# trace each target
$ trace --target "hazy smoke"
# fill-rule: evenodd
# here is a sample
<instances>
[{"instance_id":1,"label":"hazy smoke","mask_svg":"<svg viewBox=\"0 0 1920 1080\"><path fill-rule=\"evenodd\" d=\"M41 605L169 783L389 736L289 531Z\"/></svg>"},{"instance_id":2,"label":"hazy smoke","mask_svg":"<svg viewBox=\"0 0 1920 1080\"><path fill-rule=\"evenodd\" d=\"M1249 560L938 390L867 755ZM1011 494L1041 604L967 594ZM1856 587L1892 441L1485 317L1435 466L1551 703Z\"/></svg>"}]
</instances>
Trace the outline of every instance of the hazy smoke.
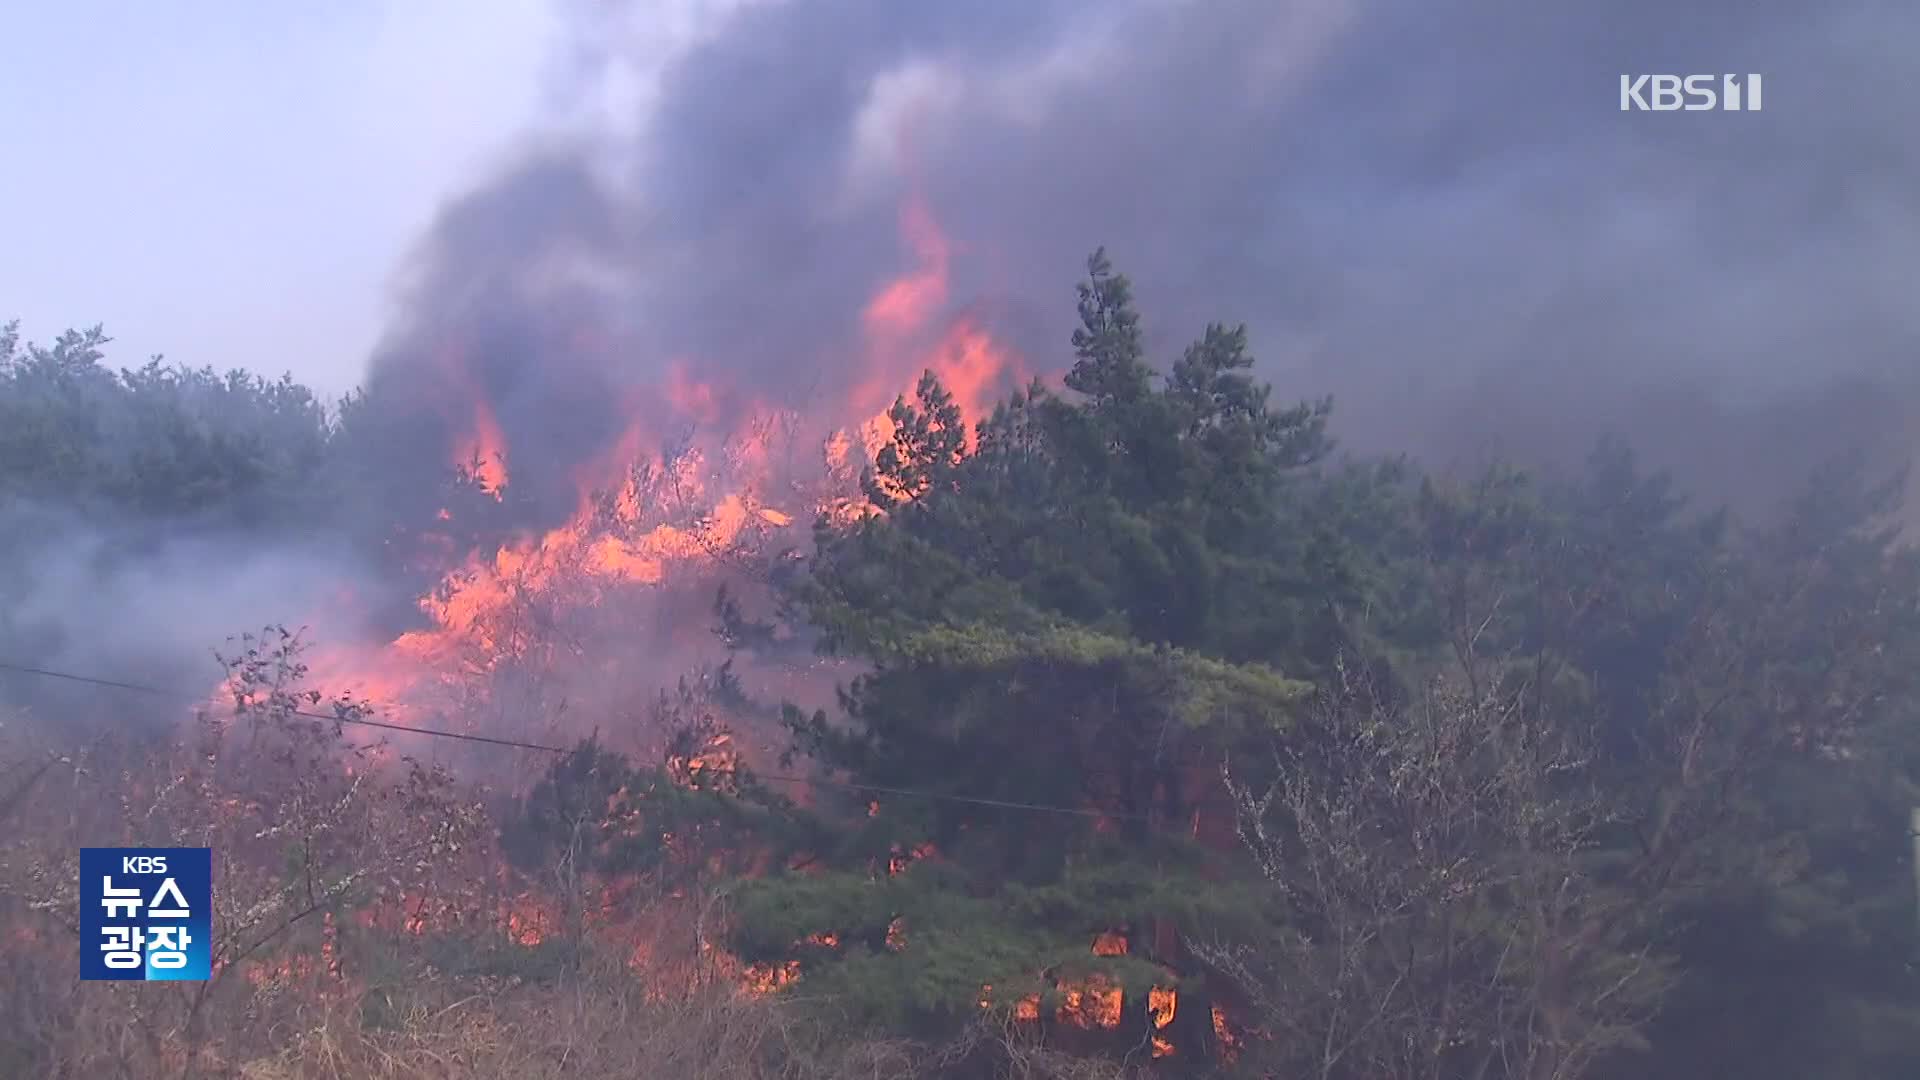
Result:
<instances>
[{"instance_id":1,"label":"hazy smoke","mask_svg":"<svg viewBox=\"0 0 1920 1080\"><path fill-rule=\"evenodd\" d=\"M542 151L448 210L426 243L414 314L373 366L375 384L420 380L448 328L485 343L479 368L517 440L594 439L614 423L615 393L679 356L778 398L846 369L863 299L910 263L895 217L903 193L917 186L956 245L953 300L1014 312L1037 370L1062 368L1072 283L1088 250L1104 243L1139 284L1159 354L1168 356L1210 319L1245 320L1284 393L1337 393L1349 442L1454 454L1497 443L1524 452L1583 450L1598 428L1627 426L1670 456L1693 451L1671 426L1752 428L1751 408L1793 423L1781 436L1814 452L1889 435L1850 409L1909 393L1919 315L1904 293L1919 235L1908 105L1916 94L1906 47L1920 27L1920 8L1867 0L1523 5L1495 0L1218 0L932 5L873 0L737 4L666 69L646 118ZM1617 76L1637 72L1760 72L1768 80L1764 113L1621 113ZM583 86L618 70L623 26L649 18L653 4L583 7ZM1856 390L1819 389L1827 411L1780 411L1779 402L1845 376Z\"/></svg>"},{"instance_id":2,"label":"hazy smoke","mask_svg":"<svg viewBox=\"0 0 1920 1080\"><path fill-rule=\"evenodd\" d=\"M210 697L224 674L215 652L236 655L246 646L229 639L279 623L294 631L309 621L310 638L349 642L370 636L355 606L338 603L347 582L368 579L367 569L349 555L279 535L221 531L165 536L154 523L11 505L3 520L10 533L9 558L0 587L8 602L0 620L0 641L6 659L63 672L134 683L174 693L166 697L8 672L0 698L71 728L173 722ZM19 533L28 530L40 539L21 543Z\"/></svg>"}]
</instances>

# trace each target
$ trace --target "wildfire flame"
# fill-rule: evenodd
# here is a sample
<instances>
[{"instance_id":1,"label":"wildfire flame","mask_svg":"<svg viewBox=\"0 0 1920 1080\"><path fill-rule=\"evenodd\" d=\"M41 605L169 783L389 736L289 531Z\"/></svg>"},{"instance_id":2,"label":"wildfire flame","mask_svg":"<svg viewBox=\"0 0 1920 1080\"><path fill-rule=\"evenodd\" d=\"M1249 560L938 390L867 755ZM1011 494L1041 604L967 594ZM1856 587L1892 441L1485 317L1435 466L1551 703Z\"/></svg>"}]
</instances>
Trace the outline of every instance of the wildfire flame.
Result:
<instances>
[{"instance_id":1,"label":"wildfire flame","mask_svg":"<svg viewBox=\"0 0 1920 1080\"><path fill-rule=\"evenodd\" d=\"M626 403L634 422L601 453L574 466L577 507L564 523L474 550L444 554L440 582L417 601L425 624L383 644L334 645L308 660L317 682L333 690L350 689L404 724L417 707L474 717L483 713L488 680L513 663L554 671L570 659L552 650L552 630L572 613L612 608L625 590L647 590L700 577L731 560L768 549L783 532L820 513L841 520L871 512L854 481L895 433L888 411L896 397L911 393L921 370L932 370L955 397L972 447L974 425L1024 371L1022 363L973 316L949 317L953 247L924 197L915 191L902 204L899 226L912 265L876 289L858 316L867 347L864 371L841 402L803 419L761 404L683 358L667 366L658 381ZM467 409L451 449L454 464L494 500L504 500L509 481L510 440L456 347L438 356L448 384ZM817 478L799 485L773 443L801 420L828 433L818 447ZM644 416L657 423L660 409L709 436L670 455ZM443 509L438 520L450 523L456 514Z\"/></svg>"},{"instance_id":2,"label":"wildfire flame","mask_svg":"<svg viewBox=\"0 0 1920 1080\"><path fill-rule=\"evenodd\" d=\"M492 410L483 399L475 398L471 429L456 442L454 463L456 469L465 470L483 492L498 500L502 499L508 480L505 438Z\"/></svg>"},{"instance_id":3,"label":"wildfire flame","mask_svg":"<svg viewBox=\"0 0 1920 1080\"><path fill-rule=\"evenodd\" d=\"M1219 1048L1218 1052L1221 1059L1230 1063L1237 1056L1241 1041L1240 1037L1231 1027L1225 1012L1220 1006L1214 1005L1211 1011L1211 1020L1215 1038Z\"/></svg>"},{"instance_id":4,"label":"wildfire flame","mask_svg":"<svg viewBox=\"0 0 1920 1080\"><path fill-rule=\"evenodd\" d=\"M899 225L910 266L877 288L857 314L865 361L838 401L805 418L757 401L689 359L674 362L627 404L631 421L617 439L561 472L573 481L576 502L564 520L463 549L451 538L466 510L440 507L424 558L439 582L416 600L422 625L382 642L323 642L307 659L316 684L379 705L382 718L406 725L419 710L440 713L434 727L504 715L491 701L507 672L564 670L568 664L631 665L630 656L590 657L559 628L573 615L621 610L628 595L710 580L711 573L794 541L787 533L817 515L842 520L877 511L860 496L857 479L896 435L889 409L930 370L952 396L965 425L964 446L973 451L976 426L1000 395L1027 377L1025 367L976 314L950 312L955 250L926 200L915 192L901 207ZM536 947L586 918L606 931L632 911L610 894L561 920L552 899L508 887L505 899L396 893L354 916L363 925L419 936L452 926L490 925L518 947ZM457 348L442 353L455 432L446 448L456 469L510 514L510 432L469 373ZM665 762L676 783L731 784L750 751L725 734ZM1096 975L1062 990L1059 1022L1109 1030L1120 1025L1123 992ZM803 977L801 961L744 966L702 943L703 959L748 994L773 993ZM798 431L815 436L813 474L801 475L777 440ZM894 847L884 864L891 875L938 854L930 844ZM1177 1006L1173 990L1155 990L1149 1004L1157 1032L1170 1024ZM1035 1023L1042 1017L1042 996L1028 992L1011 1003L1014 1019ZM1092 944L1094 956L1125 956L1129 945L1123 933L1103 933ZM646 942L630 934L619 943L636 966L660 962ZM662 411L700 436L675 443L662 439ZM885 949L910 948L905 920L893 918L885 931ZM795 945L833 951L844 945L838 932L824 930ZM330 921L323 968L337 969ZM1172 1045L1156 1035L1155 1054L1172 1053ZM992 987L982 987L980 1005L991 1005Z\"/></svg>"},{"instance_id":5,"label":"wildfire flame","mask_svg":"<svg viewBox=\"0 0 1920 1080\"><path fill-rule=\"evenodd\" d=\"M1124 990L1102 975L1093 975L1082 985L1068 989L1058 1015L1060 1022L1082 1027L1096 1027L1109 1030L1117 1028L1122 1020Z\"/></svg>"},{"instance_id":6,"label":"wildfire flame","mask_svg":"<svg viewBox=\"0 0 1920 1080\"><path fill-rule=\"evenodd\" d=\"M887 868L888 876L894 876L902 873L914 863L938 855L934 844L924 842L909 848L904 848L897 844L892 846Z\"/></svg>"},{"instance_id":7,"label":"wildfire flame","mask_svg":"<svg viewBox=\"0 0 1920 1080\"><path fill-rule=\"evenodd\" d=\"M831 420L819 454L825 484L799 488L777 473L764 407L721 437L670 455L647 448L660 443L637 418L608 450L573 469L579 502L560 525L450 555L437 586L417 599L425 625L378 644L322 642L308 664L320 684L381 705L383 716L404 723L425 692L477 678L481 685L509 662L554 663L569 644L539 637L556 612L610 607L629 589L657 589L684 573L696 576L760 545L808 515L872 512L845 489L895 433L887 407L929 369L953 395L969 431L1003 389L1025 373L1020 361L971 316L935 323L949 302L952 247L926 204L916 196L902 211L901 227L917 265L878 289L860 315L871 353L868 370ZM634 906L609 885L584 904L576 894L564 907L540 892L504 886L511 876L500 860L495 888L442 895L384 887L373 904L349 915L359 926L418 936L456 928L487 926L517 947L533 948L588 929L617 938L636 970L665 962L634 925ZM453 464L493 501L508 501L508 436L485 397L474 393L467 422L450 444ZM740 396L681 362L669 366L653 391L677 416L707 428L728 423ZM1121 1028L1126 992L1106 974L1052 986L1061 995L1051 1020L1089 1031ZM720 731L694 749L666 756L666 772L681 785L725 789L739 778L748 754L731 733ZM244 976L257 987L275 987L320 976L344 983L335 915L327 912L317 952L250 964ZM702 939L699 961L748 994L774 993L803 978L801 960L746 966ZM1181 1004L1176 989L1154 985L1145 1001L1155 1059L1176 1054L1170 1031ZM890 876L941 854L930 843L894 846L885 863ZM1124 931L1097 933L1089 946L1094 958L1128 957L1133 945ZM1231 1059L1242 1041L1218 1005L1209 1017L1222 1056ZM1025 1024L1043 1021L1043 996L1029 991L1012 1000L1012 1018ZM804 950L839 950L846 945L838 931L823 930L793 944ZM884 947L895 952L911 948L906 920L896 915L885 928ZM977 1000L983 1010L994 1006L994 987L984 985ZM638 814L609 828L644 829ZM456 514L443 506L432 517L451 525ZM459 388L472 389L465 376L449 376ZM874 800L864 810L875 818L882 806ZM661 836L669 850L687 841Z\"/></svg>"},{"instance_id":8,"label":"wildfire flame","mask_svg":"<svg viewBox=\"0 0 1920 1080\"><path fill-rule=\"evenodd\" d=\"M1155 1058L1169 1057L1175 1052L1171 1040L1159 1033L1171 1025L1177 1010L1177 992L1169 988L1154 987L1149 990L1148 1009L1155 1033L1152 1037L1152 1053Z\"/></svg>"}]
</instances>

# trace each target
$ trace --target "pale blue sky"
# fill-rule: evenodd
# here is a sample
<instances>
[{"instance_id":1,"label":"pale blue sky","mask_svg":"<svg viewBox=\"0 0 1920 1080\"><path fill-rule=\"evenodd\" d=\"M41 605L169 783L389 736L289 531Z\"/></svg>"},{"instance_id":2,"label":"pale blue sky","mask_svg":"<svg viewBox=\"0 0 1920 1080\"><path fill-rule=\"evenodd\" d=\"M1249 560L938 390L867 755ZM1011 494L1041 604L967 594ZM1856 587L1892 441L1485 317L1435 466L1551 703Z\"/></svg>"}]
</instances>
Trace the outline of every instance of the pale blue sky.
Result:
<instances>
[{"instance_id":1,"label":"pale blue sky","mask_svg":"<svg viewBox=\"0 0 1920 1080\"><path fill-rule=\"evenodd\" d=\"M541 75L558 33L545 0L338 0L325 4L260 3L255 0L66 0L8 5L0 36L8 44L0 75L0 321L18 317L28 338L48 339L69 325L103 322L117 340L113 360L132 366L156 351L182 363L291 372L331 395L352 387L379 330L393 276L440 202L484 174L542 109Z\"/></svg>"}]
</instances>

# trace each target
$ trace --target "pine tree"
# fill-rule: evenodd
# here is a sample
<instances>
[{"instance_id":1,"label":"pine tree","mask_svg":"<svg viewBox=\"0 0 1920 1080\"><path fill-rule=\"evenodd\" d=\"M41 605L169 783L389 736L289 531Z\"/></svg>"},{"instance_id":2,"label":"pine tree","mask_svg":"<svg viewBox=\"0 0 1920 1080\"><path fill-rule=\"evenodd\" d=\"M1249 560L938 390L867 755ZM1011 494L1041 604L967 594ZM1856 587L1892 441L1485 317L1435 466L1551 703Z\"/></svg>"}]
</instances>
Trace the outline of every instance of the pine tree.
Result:
<instances>
[{"instance_id":1,"label":"pine tree","mask_svg":"<svg viewBox=\"0 0 1920 1080\"><path fill-rule=\"evenodd\" d=\"M1129 284L1097 253L1090 262L1067 398L1035 386L1012 397L979 427L977 452L965 455L951 400L931 375L890 413L896 431L864 483L882 513L845 528L822 524L808 574L791 595L829 649L872 666L844 691L836 714L789 709L795 756L854 790L814 808L856 824L814 870L743 884L734 946L751 962L800 965L804 981L865 1018L925 1036L952 1032L983 1008L1033 1013L1070 1036L1058 1005L1091 984L1122 989L1125 1021L1096 1035L1117 1049L1153 1030L1145 1012L1151 990L1183 987L1186 1031L1207 1012L1205 980L1186 954L1182 933L1258 938L1270 929L1238 861L1195 839L1229 819L1217 767L1231 747L1260 744L1282 730L1305 685L1280 673L1295 659L1288 638L1248 634L1242 622L1256 614L1304 623L1320 598L1306 543L1281 543L1280 495L1289 475L1324 456L1326 402L1277 412L1251 376L1244 331L1212 327L1158 387L1145 361ZM1202 1032L1186 1038L1189 1055L1205 1055Z\"/></svg>"}]
</instances>

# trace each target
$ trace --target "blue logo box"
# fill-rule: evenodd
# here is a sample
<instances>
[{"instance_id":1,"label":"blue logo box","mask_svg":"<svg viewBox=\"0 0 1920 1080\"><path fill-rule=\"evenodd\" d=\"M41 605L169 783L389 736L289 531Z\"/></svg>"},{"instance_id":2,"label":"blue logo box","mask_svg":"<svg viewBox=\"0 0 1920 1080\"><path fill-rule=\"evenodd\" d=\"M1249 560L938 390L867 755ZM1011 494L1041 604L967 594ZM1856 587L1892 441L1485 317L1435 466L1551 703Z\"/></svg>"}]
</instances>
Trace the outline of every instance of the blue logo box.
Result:
<instances>
[{"instance_id":1,"label":"blue logo box","mask_svg":"<svg viewBox=\"0 0 1920 1080\"><path fill-rule=\"evenodd\" d=\"M145 981L205 981L211 977L211 854L209 848L84 848L80 850L81 941L79 974L83 980Z\"/></svg>"}]
</instances>

